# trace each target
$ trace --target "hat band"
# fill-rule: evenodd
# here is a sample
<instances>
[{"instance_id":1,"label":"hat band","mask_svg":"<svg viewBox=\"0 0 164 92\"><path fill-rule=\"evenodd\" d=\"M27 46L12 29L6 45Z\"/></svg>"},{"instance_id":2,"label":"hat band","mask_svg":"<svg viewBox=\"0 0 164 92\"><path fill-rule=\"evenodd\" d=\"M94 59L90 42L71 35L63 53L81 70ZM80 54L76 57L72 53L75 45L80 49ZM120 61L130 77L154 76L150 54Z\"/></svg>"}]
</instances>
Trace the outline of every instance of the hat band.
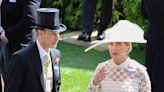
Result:
<instances>
[{"instance_id":1,"label":"hat band","mask_svg":"<svg viewBox=\"0 0 164 92\"><path fill-rule=\"evenodd\" d=\"M40 28L44 28L53 30L57 30L61 27L57 26L49 26L37 24L36 26Z\"/></svg>"}]
</instances>

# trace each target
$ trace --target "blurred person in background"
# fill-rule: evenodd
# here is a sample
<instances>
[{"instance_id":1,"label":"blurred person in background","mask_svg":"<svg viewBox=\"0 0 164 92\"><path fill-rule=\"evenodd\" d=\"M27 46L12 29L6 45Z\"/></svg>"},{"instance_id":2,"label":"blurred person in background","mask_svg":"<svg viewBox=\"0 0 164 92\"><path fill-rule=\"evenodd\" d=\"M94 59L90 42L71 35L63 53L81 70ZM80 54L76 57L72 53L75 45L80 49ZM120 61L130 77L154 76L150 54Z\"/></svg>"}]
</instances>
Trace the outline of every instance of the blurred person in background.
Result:
<instances>
[{"instance_id":1,"label":"blurred person in background","mask_svg":"<svg viewBox=\"0 0 164 92\"><path fill-rule=\"evenodd\" d=\"M96 4L97 0L83 0L82 5L82 24L83 28L81 33L78 38L78 40L81 40L86 42L90 42L91 40L91 36L93 29L94 15L96 8ZM97 23L98 32L97 36L97 40L103 40L105 38L105 34L104 31L108 26L110 23L112 16L113 4L113 0L101 0L102 7L101 12L100 18Z\"/></svg>"},{"instance_id":2,"label":"blurred person in background","mask_svg":"<svg viewBox=\"0 0 164 92\"><path fill-rule=\"evenodd\" d=\"M163 27L164 23L164 1L162 0L142 0L142 13L144 17L148 20L148 28L146 32L146 37L147 41L148 41L146 45L145 62L145 66L146 66L148 70L148 74L149 74L152 85L152 92L164 92L164 86L162 85L160 85L164 83L164 75L162 71L160 70L164 70L164 66L163 68L164 62L164 58L163 60L164 55L162 54L164 51L164 25Z\"/></svg>"},{"instance_id":3,"label":"blurred person in background","mask_svg":"<svg viewBox=\"0 0 164 92\"><path fill-rule=\"evenodd\" d=\"M1 47L0 56L1 70L3 77L5 83L6 81L7 75L7 70L9 66L9 62L12 54L23 47L26 46L32 42L32 38L31 33L32 28L30 28L30 26L34 26L36 21L37 14L36 9L38 9L40 6L41 1L39 0L2 0L1 7L1 24L2 28L0 30L0 39Z\"/></svg>"}]
</instances>

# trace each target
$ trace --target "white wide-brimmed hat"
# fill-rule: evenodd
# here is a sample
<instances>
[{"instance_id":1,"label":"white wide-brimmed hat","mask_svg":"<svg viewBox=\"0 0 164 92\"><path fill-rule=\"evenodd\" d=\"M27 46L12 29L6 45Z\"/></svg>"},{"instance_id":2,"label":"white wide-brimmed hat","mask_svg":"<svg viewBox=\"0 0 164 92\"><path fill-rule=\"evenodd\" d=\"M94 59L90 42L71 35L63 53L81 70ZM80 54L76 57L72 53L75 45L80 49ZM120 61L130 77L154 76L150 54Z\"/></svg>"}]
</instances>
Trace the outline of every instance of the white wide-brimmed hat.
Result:
<instances>
[{"instance_id":1,"label":"white wide-brimmed hat","mask_svg":"<svg viewBox=\"0 0 164 92\"><path fill-rule=\"evenodd\" d=\"M92 46L87 48L87 49L84 50L87 51L97 46L98 45L105 43L114 42L125 42L140 43L144 43L148 42L144 39L144 32L142 28L138 25L127 20L119 20L112 28L108 28L106 31L106 34L105 39Z\"/></svg>"}]
</instances>

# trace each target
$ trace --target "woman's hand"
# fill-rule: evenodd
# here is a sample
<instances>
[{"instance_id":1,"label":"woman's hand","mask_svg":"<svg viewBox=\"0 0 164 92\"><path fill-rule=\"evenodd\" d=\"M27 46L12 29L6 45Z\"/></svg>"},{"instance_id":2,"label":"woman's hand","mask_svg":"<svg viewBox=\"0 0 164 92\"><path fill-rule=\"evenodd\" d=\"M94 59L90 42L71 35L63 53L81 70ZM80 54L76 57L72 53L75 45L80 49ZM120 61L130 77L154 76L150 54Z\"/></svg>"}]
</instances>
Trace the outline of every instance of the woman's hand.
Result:
<instances>
[{"instance_id":1,"label":"woman's hand","mask_svg":"<svg viewBox=\"0 0 164 92\"><path fill-rule=\"evenodd\" d=\"M104 67L102 67L96 74L94 79L93 80L93 84L95 85L99 84L103 79L104 81L104 79L106 75L106 71Z\"/></svg>"}]
</instances>

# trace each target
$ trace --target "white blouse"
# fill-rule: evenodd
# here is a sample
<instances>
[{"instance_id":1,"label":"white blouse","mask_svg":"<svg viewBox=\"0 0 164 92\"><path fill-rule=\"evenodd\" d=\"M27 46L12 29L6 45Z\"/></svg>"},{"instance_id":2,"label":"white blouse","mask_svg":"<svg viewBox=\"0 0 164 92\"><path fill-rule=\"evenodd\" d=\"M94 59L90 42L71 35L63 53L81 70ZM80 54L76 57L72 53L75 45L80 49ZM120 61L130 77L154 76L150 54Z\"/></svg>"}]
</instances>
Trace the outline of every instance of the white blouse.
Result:
<instances>
[{"instance_id":1,"label":"white blouse","mask_svg":"<svg viewBox=\"0 0 164 92\"><path fill-rule=\"evenodd\" d=\"M113 62L113 60L109 60L105 62L99 64L98 67L97 67L92 79L86 91L87 92L151 92L151 86L149 77L145 67L134 60L128 57L126 61L119 65L118 65ZM95 74L104 66L107 71L107 75L104 80L101 81L98 85L94 85L93 82L93 78L94 80Z\"/></svg>"}]
</instances>

